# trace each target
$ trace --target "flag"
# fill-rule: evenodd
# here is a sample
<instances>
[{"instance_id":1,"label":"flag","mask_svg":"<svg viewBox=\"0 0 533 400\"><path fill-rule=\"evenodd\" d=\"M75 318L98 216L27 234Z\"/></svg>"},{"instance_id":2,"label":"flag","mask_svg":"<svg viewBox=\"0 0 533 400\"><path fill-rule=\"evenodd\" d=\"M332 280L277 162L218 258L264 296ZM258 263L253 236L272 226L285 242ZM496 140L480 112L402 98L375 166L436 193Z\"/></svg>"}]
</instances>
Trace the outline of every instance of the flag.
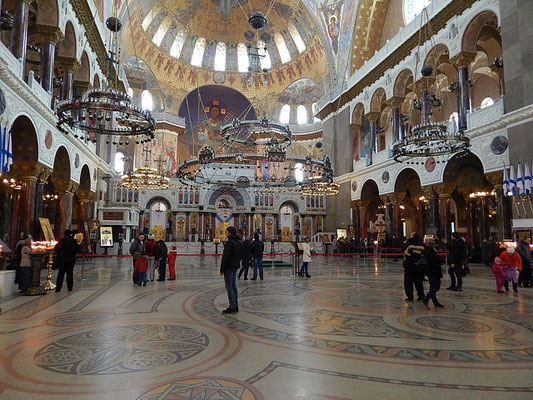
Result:
<instances>
[{"instance_id":1,"label":"flag","mask_svg":"<svg viewBox=\"0 0 533 400\"><path fill-rule=\"evenodd\" d=\"M517 164L517 176L516 183L518 195L520 195L524 194L525 190L524 185L524 180L522 168L520 161Z\"/></svg>"},{"instance_id":2,"label":"flag","mask_svg":"<svg viewBox=\"0 0 533 400\"><path fill-rule=\"evenodd\" d=\"M525 167L524 180L524 185L525 193L526 195L530 195L532 191L533 187L533 179L531 175L531 172L528 160L523 163L525 164L524 169Z\"/></svg>"},{"instance_id":3,"label":"flag","mask_svg":"<svg viewBox=\"0 0 533 400\"><path fill-rule=\"evenodd\" d=\"M9 172L10 166L13 164L12 151L11 130L7 131L7 128L4 128L4 131L2 143L2 155L1 172L6 177Z\"/></svg>"},{"instance_id":4,"label":"flag","mask_svg":"<svg viewBox=\"0 0 533 400\"><path fill-rule=\"evenodd\" d=\"M504 196L508 196L511 189L510 184L507 168L504 164L503 179L503 192Z\"/></svg>"},{"instance_id":5,"label":"flag","mask_svg":"<svg viewBox=\"0 0 533 400\"><path fill-rule=\"evenodd\" d=\"M5 149L5 141L6 131L7 127L6 127L2 130L0 125L0 173L3 174L4 159Z\"/></svg>"},{"instance_id":6,"label":"flag","mask_svg":"<svg viewBox=\"0 0 533 400\"><path fill-rule=\"evenodd\" d=\"M516 177L514 168L512 164L508 167L510 168L510 172L509 183L512 194L514 197L517 193L515 192L517 191L516 184Z\"/></svg>"}]
</instances>

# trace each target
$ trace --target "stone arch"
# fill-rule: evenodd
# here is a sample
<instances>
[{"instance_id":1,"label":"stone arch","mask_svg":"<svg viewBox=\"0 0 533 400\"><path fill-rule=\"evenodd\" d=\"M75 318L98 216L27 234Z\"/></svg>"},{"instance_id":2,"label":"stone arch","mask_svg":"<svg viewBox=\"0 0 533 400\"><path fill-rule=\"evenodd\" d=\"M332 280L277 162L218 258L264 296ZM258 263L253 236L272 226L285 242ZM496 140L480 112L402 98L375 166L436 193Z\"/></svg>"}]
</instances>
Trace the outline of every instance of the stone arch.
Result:
<instances>
[{"instance_id":1,"label":"stone arch","mask_svg":"<svg viewBox=\"0 0 533 400\"><path fill-rule=\"evenodd\" d=\"M60 146L57 150L54 159L52 178L53 179L65 180L66 181L71 179L71 162L69 154L65 146Z\"/></svg>"},{"instance_id":2,"label":"stone arch","mask_svg":"<svg viewBox=\"0 0 533 400\"><path fill-rule=\"evenodd\" d=\"M38 6L36 18L36 25L45 25L58 27L59 23L59 9L57 0L42 0L38 2Z\"/></svg>"},{"instance_id":3,"label":"stone arch","mask_svg":"<svg viewBox=\"0 0 533 400\"><path fill-rule=\"evenodd\" d=\"M370 105L370 111L373 112L377 112L381 113L384 107L384 104L383 104L386 99L386 94L385 89L381 88L376 89L372 97Z\"/></svg>"},{"instance_id":4,"label":"stone arch","mask_svg":"<svg viewBox=\"0 0 533 400\"><path fill-rule=\"evenodd\" d=\"M398 75L394 84L393 92L393 96L400 97L405 97L408 91L409 85L413 83L413 72L409 69L403 69Z\"/></svg>"},{"instance_id":5,"label":"stone arch","mask_svg":"<svg viewBox=\"0 0 533 400\"><path fill-rule=\"evenodd\" d=\"M78 92L78 96L82 94L87 90L91 83L90 78L90 67L89 58L85 50L82 54L80 61L80 66L74 75L74 84Z\"/></svg>"},{"instance_id":6,"label":"stone arch","mask_svg":"<svg viewBox=\"0 0 533 400\"><path fill-rule=\"evenodd\" d=\"M38 161L39 157L38 148L38 140L35 125L29 117L25 115L19 115L13 122L11 126L12 140L12 149L13 161Z\"/></svg>"},{"instance_id":7,"label":"stone arch","mask_svg":"<svg viewBox=\"0 0 533 400\"><path fill-rule=\"evenodd\" d=\"M77 54L77 41L74 27L71 21L66 22L64 38L60 43L58 43L56 51L56 56L59 57L70 58L75 59Z\"/></svg>"},{"instance_id":8,"label":"stone arch","mask_svg":"<svg viewBox=\"0 0 533 400\"><path fill-rule=\"evenodd\" d=\"M379 187L375 180L371 179L367 179L363 184L361 190L361 199L364 200L372 200L379 197Z\"/></svg>"},{"instance_id":9,"label":"stone arch","mask_svg":"<svg viewBox=\"0 0 533 400\"><path fill-rule=\"evenodd\" d=\"M473 18L469 23L464 33L462 38L461 47L462 51L473 53L476 53L477 49L477 42L480 35L487 22L493 18L495 18L497 25L498 23L498 17L492 10L487 10L480 13Z\"/></svg>"},{"instance_id":10,"label":"stone arch","mask_svg":"<svg viewBox=\"0 0 533 400\"><path fill-rule=\"evenodd\" d=\"M365 109L363 104L362 103L358 103L354 108L352 114L352 124L357 124L362 125L363 123L363 118L365 113Z\"/></svg>"},{"instance_id":11,"label":"stone arch","mask_svg":"<svg viewBox=\"0 0 533 400\"><path fill-rule=\"evenodd\" d=\"M282 202L279 207L278 210L278 215L281 211L281 210L284 206L288 206L292 208L295 214L300 213L299 208L297 203L291 200L287 200L283 202Z\"/></svg>"},{"instance_id":12,"label":"stone arch","mask_svg":"<svg viewBox=\"0 0 533 400\"><path fill-rule=\"evenodd\" d=\"M420 68L427 65L433 67L433 73L432 77L436 76L440 65L444 62L449 62L449 51L448 47L444 44L436 44L430 51L425 59L423 64L419 65Z\"/></svg>"},{"instance_id":13,"label":"stone arch","mask_svg":"<svg viewBox=\"0 0 533 400\"><path fill-rule=\"evenodd\" d=\"M485 178L484 173L484 168L483 163L477 155L471 152L466 153L459 153L452 157L447 163L442 172L442 181L457 184L458 188L469 187L488 186L488 183Z\"/></svg>"},{"instance_id":14,"label":"stone arch","mask_svg":"<svg viewBox=\"0 0 533 400\"><path fill-rule=\"evenodd\" d=\"M95 88L99 89L100 87L100 79L98 74L95 74L93 80L92 87Z\"/></svg>"},{"instance_id":15,"label":"stone arch","mask_svg":"<svg viewBox=\"0 0 533 400\"><path fill-rule=\"evenodd\" d=\"M79 190L91 190L91 179L90 172L89 168L87 164L84 164L81 170L79 188Z\"/></svg>"},{"instance_id":16,"label":"stone arch","mask_svg":"<svg viewBox=\"0 0 533 400\"><path fill-rule=\"evenodd\" d=\"M394 185L394 192L399 192L408 194L412 197L413 196L422 196L423 194L421 188L421 179L417 171L413 168L407 167L400 172L397 176Z\"/></svg>"},{"instance_id":17,"label":"stone arch","mask_svg":"<svg viewBox=\"0 0 533 400\"><path fill-rule=\"evenodd\" d=\"M157 195L157 196L152 197L147 201L145 207L143 208L147 210L151 208L153 204L157 202L161 202L164 203L169 211L172 209L171 202L166 196L161 195Z\"/></svg>"}]
</instances>

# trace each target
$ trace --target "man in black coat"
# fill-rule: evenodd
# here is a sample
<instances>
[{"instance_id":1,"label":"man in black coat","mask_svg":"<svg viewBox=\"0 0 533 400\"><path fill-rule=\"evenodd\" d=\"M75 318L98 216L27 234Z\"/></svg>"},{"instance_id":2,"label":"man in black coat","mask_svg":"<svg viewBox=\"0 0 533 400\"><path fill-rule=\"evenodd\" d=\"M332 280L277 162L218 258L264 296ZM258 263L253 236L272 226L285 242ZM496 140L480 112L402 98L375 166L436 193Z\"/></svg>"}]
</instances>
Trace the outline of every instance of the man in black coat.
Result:
<instances>
[{"instance_id":1,"label":"man in black coat","mask_svg":"<svg viewBox=\"0 0 533 400\"><path fill-rule=\"evenodd\" d=\"M251 243L249 239L245 239L241 244L241 259L242 265L238 275L239 280L241 276L244 272L244 280L248 280L248 272L251 261L252 256L251 251Z\"/></svg>"},{"instance_id":2,"label":"man in black coat","mask_svg":"<svg viewBox=\"0 0 533 400\"><path fill-rule=\"evenodd\" d=\"M60 292L62 287L65 274L67 275L67 288L70 293L73 289L73 270L76 259L76 255L80 250L78 243L73 237L73 232L67 229L64 233L64 236L55 247L54 250L57 253L56 258L56 263L58 266L57 282L55 291Z\"/></svg>"},{"instance_id":3,"label":"man in black coat","mask_svg":"<svg viewBox=\"0 0 533 400\"><path fill-rule=\"evenodd\" d=\"M453 232L452 237L453 239L451 244L444 242L449 252L449 261L450 259L449 273L451 281L451 285L446 290L458 291L462 291L462 287L463 267L465 260L468 256L466 244L457 232Z\"/></svg>"},{"instance_id":4,"label":"man in black coat","mask_svg":"<svg viewBox=\"0 0 533 400\"><path fill-rule=\"evenodd\" d=\"M225 235L228 239L224 246L224 247L220 270L220 275L224 276L225 286L227 291L229 303L229 307L221 312L228 314L233 314L239 312L238 303L238 295L236 283L236 278L241 259L241 245L235 228L231 226L226 229Z\"/></svg>"},{"instance_id":5,"label":"man in black coat","mask_svg":"<svg viewBox=\"0 0 533 400\"><path fill-rule=\"evenodd\" d=\"M157 281L166 281L166 267L168 252L168 248L163 240L159 240L155 252L155 257L158 264L158 277Z\"/></svg>"},{"instance_id":6,"label":"man in black coat","mask_svg":"<svg viewBox=\"0 0 533 400\"><path fill-rule=\"evenodd\" d=\"M414 301L413 283L417 292L417 300L424 301L424 290L423 286L424 270L425 266L420 264L420 262L423 258L425 249L418 233L417 232L413 232L405 244L403 267L404 267L404 289L407 297L404 301Z\"/></svg>"},{"instance_id":7,"label":"man in black coat","mask_svg":"<svg viewBox=\"0 0 533 400\"><path fill-rule=\"evenodd\" d=\"M251 245L252 260L253 268L253 275L252 280L257 280L257 271L259 268L259 276L262 281L263 279L263 264L264 242L260 241L259 234L256 233L254 236L254 240Z\"/></svg>"}]
</instances>

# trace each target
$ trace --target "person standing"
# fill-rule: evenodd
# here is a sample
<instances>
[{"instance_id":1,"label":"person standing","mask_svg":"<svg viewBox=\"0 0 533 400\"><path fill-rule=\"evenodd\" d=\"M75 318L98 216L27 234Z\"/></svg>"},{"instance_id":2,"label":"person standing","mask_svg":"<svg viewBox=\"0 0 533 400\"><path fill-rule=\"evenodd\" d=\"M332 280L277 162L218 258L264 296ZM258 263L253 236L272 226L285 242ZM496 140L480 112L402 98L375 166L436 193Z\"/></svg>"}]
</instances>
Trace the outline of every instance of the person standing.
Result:
<instances>
[{"instance_id":1,"label":"person standing","mask_svg":"<svg viewBox=\"0 0 533 400\"><path fill-rule=\"evenodd\" d=\"M133 267L135 270L135 264L137 259L140 255L146 251L145 246L145 237L144 233L140 233L136 239L134 240L129 249L129 253L132 255L133 263ZM136 283L135 280L134 283Z\"/></svg>"},{"instance_id":2,"label":"person standing","mask_svg":"<svg viewBox=\"0 0 533 400\"><path fill-rule=\"evenodd\" d=\"M134 273L137 274L137 281L139 286L146 286L147 279L146 274L146 272L148 268L148 258L147 256L143 251L140 256L136 259L134 270Z\"/></svg>"},{"instance_id":3,"label":"person standing","mask_svg":"<svg viewBox=\"0 0 533 400\"><path fill-rule=\"evenodd\" d=\"M515 250L514 248L510 247L501 253L500 258L502 263L505 267L505 279L504 286L506 291L509 291L508 281L513 283L513 291L518 294L518 275L522 268L522 262L521 258Z\"/></svg>"},{"instance_id":4,"label":"person standing","mask_svg":"<svg viewBox=\"0 0 533 400\"><path fill-rule=\"evenodd\" d=\"M175 280L176 278L175 268L175 264L177 256L177 247L175 244L171 246L171 250L168 254L168 258L169 276L169 280Z\"/></svg>"},{"instance_id":5,"label":"person standing","mask_svg":"<svg viewBox=\"0 0 533 400\"><path fill-rule=\"evenodd\" d=\"M31 255L31 248L32 238L26 238L22 247L21 252L20 266L19 277L19 288L21 293L25 293L31 286L32 280Z\"/></svg>"},{"instance_id":6,"label":"person standing","mask_svg":"<svg viewBox=\"0 0 533 400\"><path fill-rule=\"evenodd\" d=\"M251 244L249 239L247 239L241 243L242 248L241 255L241 268L238 275L239 280L242 275L244 272L244 280L248 280L248 272L251 261L252 256L251 253Z\"/></svg>"},{"instance_id":7,"label":"person standing","mask_svg":"<svg viewBox=\"0 0 533 400\"><path fill-rule=\"evenodd\" d=\"M463 266L466 258L467 258L467 249L465 243L457 232L452 233L453 240L450 246L445 240L444 242L449 252L450 264L448 272L450 276L451 283L447 290L458 291L462 291Z\"/></svg>"},{"instance_id":8,"label":"person standing","mask_svg":"<svg viewBox=\"0 0 533 400\"><path fill-rule=\"evenodd\" d=\"M532 269L533 263L529 241L529 239L525 240L519 240L517 245L516 250L520 257L522 262L522 269L518 278L518 285L525 287L532 287Z\"/></svg>"},{"instance_id":9,"label":"person standing","mask_svg":"<svg viewBox=\"0 0 533 400\"><path fill-rule=\"evenodd\" d=\"M445 307L437 300L436 294L439 290L441 285L441 280L443 276L441 266L441 261L435 250L436 244L435 239L431 238L427 242L425 253L426 265L426 269L425 273L428 277L430 288L423 301L424 306L429 309L429 300L432 299L435 308L440 308Z\"/></svg>"},{"instance_id":10,"label":"person standing","mask_svg":"<svg viewBox=\"0 0 533 400\"><path fill-rule=\"evenodd\" d=\"M404 267L404 288L406 296L405 301L414 301L414 294L413 285L415 286L417 293L417 300L423 301L425 296L424 295L423 281L424 275L424 267L420 263L424 254L425 249L417 232L413 232L405 244L403 267Z\"/></svg>"},{"instance_id":11,"label":"person standing","mask_svg":"<svg viewBox=\"0 0 533 400\"><path fill-rule=\"evenodd\" d=\"M236 282L237 271L241 260L241 251L240 244L236 229L230 225L226 230L225 234L228 239L224 246L223 254L220 269L220 275L224 277L226 291L228 296L229 307L221 312L225 314L233 314L239 312L238 303L238 294Z\"/></svg>"},{"instance_id":12,"label":"person standing","mask_svg":"<svg viewBox=\"0 0 533 400\"><path fill-rule=\"evenodd\" d=\"M310 278L311 276L308 271L309 263L312 259L311 253L311 249L308 238L307 237L302 245L302 260L303 262L299 272L299 277L303 277L305 273L305 277Z\"/></svg>"},{"instance_id":13,"label":"person standing","mask_svg":"<svg viewBox=\"0 0 533 400\"><path fill-rule=\"evenodd\" d=\"M64 233L64 236L55 247L54 250L57 254L56 258L56 262L58 266L58 271L55 291L60 292L62 287L65 274L67 275L67 288L70 293L73 289L73 271L76 259L76 255L80 250L78 243L73 237L73 232L67 229Z\"/></svg>"},{"instance_id":14,"label":"person standing","mask_svg":"<svg viewBox=\"0 0 533 400\"><path fill-rule=\"evenodd\" d=\"M153 234L150 234L147 241L145 245L146 249L146 253L148 256L148 266L147 277L150 281L154 281L154 272L157 261L155 252L157 247L157 242L155 242L155 238Z\"/></svg>"},{"instance_id":15,"label":"person standing","mask_svg":"<svg viewBox=\"0 0 533 400\"><path fill-rule=\"evenodd\" d=\"M155 252L155 258L157 262L158 266L158 277L157 281L166 281L166 265L167 261L168 249L164 241L165 240L158 240Z\"/></svg>"},{"instance_id":16,"label":"person standing","mask_svg":"<svg viewBox=\"0 0 533 400\"><path fill-rule=\"evenodd\" d=\"M254 240L251 245L251 250L253 270L253 275L252 280L256 280L258 271L259 269L259 276L262 281L263 279L263 265L264 243L260 239L257 233L254 236Z\"/></svg>"}]
</instances>

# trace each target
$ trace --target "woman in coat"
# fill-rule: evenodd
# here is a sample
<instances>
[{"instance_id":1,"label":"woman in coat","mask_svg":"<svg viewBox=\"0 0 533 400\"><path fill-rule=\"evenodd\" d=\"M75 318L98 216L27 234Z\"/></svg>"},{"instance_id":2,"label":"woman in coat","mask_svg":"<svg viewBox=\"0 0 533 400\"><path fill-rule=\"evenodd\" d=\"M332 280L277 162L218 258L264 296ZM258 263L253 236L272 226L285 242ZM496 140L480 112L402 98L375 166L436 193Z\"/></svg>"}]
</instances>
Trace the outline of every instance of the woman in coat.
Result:
<instances>
[{"instance_id":1,"label":"woman in coat","mask_svg":"<svg viewBox=\"0 0 533 400\"><path fill-rule=\"evenodd\" d=\"M441 268L441 263L440 256L435 252L436 242L433 238L427 240L425 253L426 265L426 269L425 273L428 277L430 288L424 299L422 301L425 307L429 309L429 300L432 299L435 308L440 308L445 307L437 300L436 294L439 290L441 285L441 280L443 276Z\"/></svg>"},{"instance_id":2,"label":"woman in coat","mask_svg":"<svg viewBox=\"0 0 533 400\"><path fill-rule=\"evenodd\" d=\"M302 259L303 263L301 267L299 272L299 276L303 277L304 276L310 278L311 276L308 272L308 266L312 259L311 256L311 249L308 238L306 238L304 243L302 244L302 248L303 252Z\"/></svg>"},{"instance_id":3,"label":"woman in coat","mask_svg":"<svg viewBox=\"0 0 533 400\"><path fill-rule=\"evenodd\" d=\"M31 246L32 238L26 238L20 252L21 254L20 264L19 279L19 288L21 293L25 293L31 286L32 277L31 258Z\"/></svg>"}]
</instances>

